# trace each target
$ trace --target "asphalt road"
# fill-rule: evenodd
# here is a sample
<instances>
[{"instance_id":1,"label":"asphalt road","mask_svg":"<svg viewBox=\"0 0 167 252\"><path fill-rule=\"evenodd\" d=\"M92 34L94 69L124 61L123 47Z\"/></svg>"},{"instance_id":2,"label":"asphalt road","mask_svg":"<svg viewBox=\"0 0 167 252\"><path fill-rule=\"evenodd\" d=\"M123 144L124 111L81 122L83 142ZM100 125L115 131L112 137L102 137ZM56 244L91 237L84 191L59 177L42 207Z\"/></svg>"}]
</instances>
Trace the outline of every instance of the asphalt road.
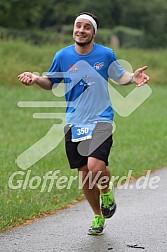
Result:
<instances>
[{"instance_id":1,"label":"asphalt road","mask_svg":"<svg viewBox=\"0 0 167 252\"><path fill-rule=\"evenodd\" d=\"M167 169L165 168L151 174L150 178L160 177L160 181L153 184L158 186L158 188L154 189L149 188L148 183L146 189L142 189L136 188L137 186L136 182L132 183L129 189L116 189L115 192L118 208L116 213L112 218L107 220L104 234L100 236L93 236L87 235L87 230L93 217L93 213L85 200L67 209L61 211L55 214L37 220L28 225L15 228L0 235L0 252L48 252L52 251L61 252L105 252L109 251L116 252L136 252L140 251L149 252L167 252ZM142 185L142 180L139 184Z\"/></svg>"}]
</instances>

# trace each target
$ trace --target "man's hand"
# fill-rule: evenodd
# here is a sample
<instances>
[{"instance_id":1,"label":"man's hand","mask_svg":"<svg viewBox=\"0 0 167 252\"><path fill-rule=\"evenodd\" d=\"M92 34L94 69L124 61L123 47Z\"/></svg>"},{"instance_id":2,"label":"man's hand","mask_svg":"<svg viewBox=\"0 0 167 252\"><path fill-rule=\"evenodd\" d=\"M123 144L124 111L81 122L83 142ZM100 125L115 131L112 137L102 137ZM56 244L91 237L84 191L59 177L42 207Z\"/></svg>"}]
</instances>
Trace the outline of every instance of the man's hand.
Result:
<instances>
[{"instance_id":1,"label":"man's hand","mask_svg":"<svg viewBox=\"0 0 167 252\"><path fill-rule=\"evenodd\" d=\"M40 77L36 75L29 72L25 72L21 74L18 76L18 78L22 84L29 86L32 85L38 81L36 80Z\"/></svg>"},{"instance_id":2,"label":"man's hand","mask_svg":"<svg viewBox=\"0 0 167 252\"><path fill-rule=\"evenodd\" d=\"M144 66L144 67L137 69L134 73L133 78L133 82L137 85L135 86L139 87L145 84L150 80L149 76L144 73L144 72L147 68L147 66Z\"/></svg>"}]
</instances>

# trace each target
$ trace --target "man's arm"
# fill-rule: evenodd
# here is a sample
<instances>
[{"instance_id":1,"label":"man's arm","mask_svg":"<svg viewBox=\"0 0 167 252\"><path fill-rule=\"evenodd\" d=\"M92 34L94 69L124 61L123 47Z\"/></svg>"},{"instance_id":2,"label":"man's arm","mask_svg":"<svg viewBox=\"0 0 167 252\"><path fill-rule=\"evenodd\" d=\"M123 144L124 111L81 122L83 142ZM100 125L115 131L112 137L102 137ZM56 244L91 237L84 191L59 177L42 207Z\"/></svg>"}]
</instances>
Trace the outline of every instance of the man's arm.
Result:
<instances>
[{"instance_id":1,"label":"man's arm","mask_svg":"<svg viewBox=\"0 0 167 252\"><path fill-rule=\"evenodd\" d=\"M127 71L117 80L117 83L123 85L128 85L134 83L135 83L137 87L138 85L138 87L143 85L147 83L149 80L150 79L149 76L144 73L144 70L148 69L147 68L147 66L143 66L145 67L139 68L133 73L133 74Z\"/></svg>"},{"instance_id":2,"label":"man's arm","mask_svg":"<svg viewBox=\"0 0 167 252\"><path fill-rule=\"evenodd\" d=\"M18 77L18 78L22 84L29 86L35 84L39 85L42 88L47 90L51 90L52 88L53 83L52 85L52 83L47 76L40 76L33 74L30 72L25 72L21 74Z\"/></svg>"}]
</instances>

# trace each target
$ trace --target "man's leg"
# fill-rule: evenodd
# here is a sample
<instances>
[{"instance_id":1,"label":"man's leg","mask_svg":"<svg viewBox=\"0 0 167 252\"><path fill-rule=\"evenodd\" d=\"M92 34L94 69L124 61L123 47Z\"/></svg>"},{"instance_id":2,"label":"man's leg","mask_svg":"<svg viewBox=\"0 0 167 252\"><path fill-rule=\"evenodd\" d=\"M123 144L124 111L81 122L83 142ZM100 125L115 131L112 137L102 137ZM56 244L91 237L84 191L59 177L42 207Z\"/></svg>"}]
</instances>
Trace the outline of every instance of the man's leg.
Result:
<instances>
[{"instance_id":1,"label":"man's leg","mask_svg":"<svg viewBox=\"0 0 167 252\"><path fill-rule=\"evenodd\" d=\"M102 161L97 159L98 158L89 157L88 162L88 167L91 172L95 175L92 176L95 176L100 170L101 172L101 174L98 181L99 185L101 188L101 198L102 202L101 207L101 211L104 218L108 218L112 217L116 210L116 205L113 191L110 187L110 172L108 168L106 168L105 164L106 163Z\"/></svg>"},{"instance_id":2,"label":"man's leg","mask_svg":"<svg viewBox=\"0 0 167 252\"><path fill-rule=\"evenodd\" d=\"M110 173L108 169L106 169L105 162L93 157L89 157L87 165L83 166L84 167L79 168L79 173L82 184L82 189L85 196L85 197L89 203L94 213L94 218L88 232L88 234L93 235L99 235L103 233L104 226L105 222L105 220L101 213L100 198L100 190L97 184L99 180L100 181L101 181L100 185L103 186L103 191L106 193L109 189ZM104 182L102 179L104 175Z\"/></svg>"},{"instance_id":3,"label":"man's leg","mask_svg":"<svg viewBox=\"0 0 167 252\"><path fill-rule=\"evenodd\" d=\"M82 183L82 190L84 194L85 197L89 203L95 215L101 215L100 200L100 191L96 183L95 183L93 187L90 187L90 185L92 181L90 181L91 176L89 172L88 167L87 165L84 166L78 169L79 171L80 179Z\"/></svg>"},{"instance_id":4,"label":"man's leg","mask_svg":"<svg viewBox=\"0 0 167 252\"><path fill-rule=\"evenodd\" d=\"M105 163L104 161L98 159L93 157L89 157L88 160L88 164L84 166L79 168L79 175L81 176L82 188L83 192L93 211L95 215L101 215L100 200L100 190L98 186L97 185L98 180L99 182L99 178L102 182L101 183L102 188L101 191L103 193L107 193L109 190L110 173L109 169L106 168ZM102 178L104 177L104 183L102 179Z\"/></svg>"},{"instance_id":5,"label":"man's leg","mask_svg":"<svg viewBox=\"0 0 167 252\"><path fill-rule=\"evenodd\" d=\"M96 158L92 157L89 157L88 160L88 168L91 173L92 173L92 177L95 178L99 173L98 179L99 185L101 188L101 193L107 193L109 190L110 176L110 172L108 168L106 166L105 162Z\"/></svg>"}]
</instances>

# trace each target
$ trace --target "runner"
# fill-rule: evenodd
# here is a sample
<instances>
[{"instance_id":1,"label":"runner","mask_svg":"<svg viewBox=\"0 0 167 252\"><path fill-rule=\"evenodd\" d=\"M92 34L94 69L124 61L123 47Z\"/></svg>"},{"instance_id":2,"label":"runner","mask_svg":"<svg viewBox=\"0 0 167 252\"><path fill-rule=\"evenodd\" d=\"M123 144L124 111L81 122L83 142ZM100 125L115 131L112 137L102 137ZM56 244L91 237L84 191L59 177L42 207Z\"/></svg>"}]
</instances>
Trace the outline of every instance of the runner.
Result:
<instances>
[{"instance_id":1,"label":"runner","mask_svg":"<svg viewBox=\"0 0 167 252\"><path fill-rule=\"evenodd\" d=\"M46 76L38 76L29 72L24 72L18 76L19 80L25 85L29 86L35 83L45 89L52 89L52 87L64 80L65 90L65 96L67 104L66 115L67 124L64 129L65 133L65 137L66 151L71 169L77 168L82 182L82 190L94 213L94 217L91 225L88 231L89 235L102 235L105 224L105 219L112 217L116 209L116 204L113 189L109 186L110 178L110 171L108 168L108 158L112 144L112 125L114 114L108 91L108 79L110 78L120 84L125 85L133 83L140 87L149 81L149 76L144 73L148 66L137 69L133 74L127 71L117 63L117 59L112 49L103 46L94 42L95 37L99 26L99 20L96 15L86 12L77 15L74 24L73 34L74 44L64 48L57 52L54 58L50 68ZM61 71L62 77L58 78L53 74ZM63 77L65 72L72 78ZM93 185L89 180L97 182Z\"/></svg>"}]
</instances>

